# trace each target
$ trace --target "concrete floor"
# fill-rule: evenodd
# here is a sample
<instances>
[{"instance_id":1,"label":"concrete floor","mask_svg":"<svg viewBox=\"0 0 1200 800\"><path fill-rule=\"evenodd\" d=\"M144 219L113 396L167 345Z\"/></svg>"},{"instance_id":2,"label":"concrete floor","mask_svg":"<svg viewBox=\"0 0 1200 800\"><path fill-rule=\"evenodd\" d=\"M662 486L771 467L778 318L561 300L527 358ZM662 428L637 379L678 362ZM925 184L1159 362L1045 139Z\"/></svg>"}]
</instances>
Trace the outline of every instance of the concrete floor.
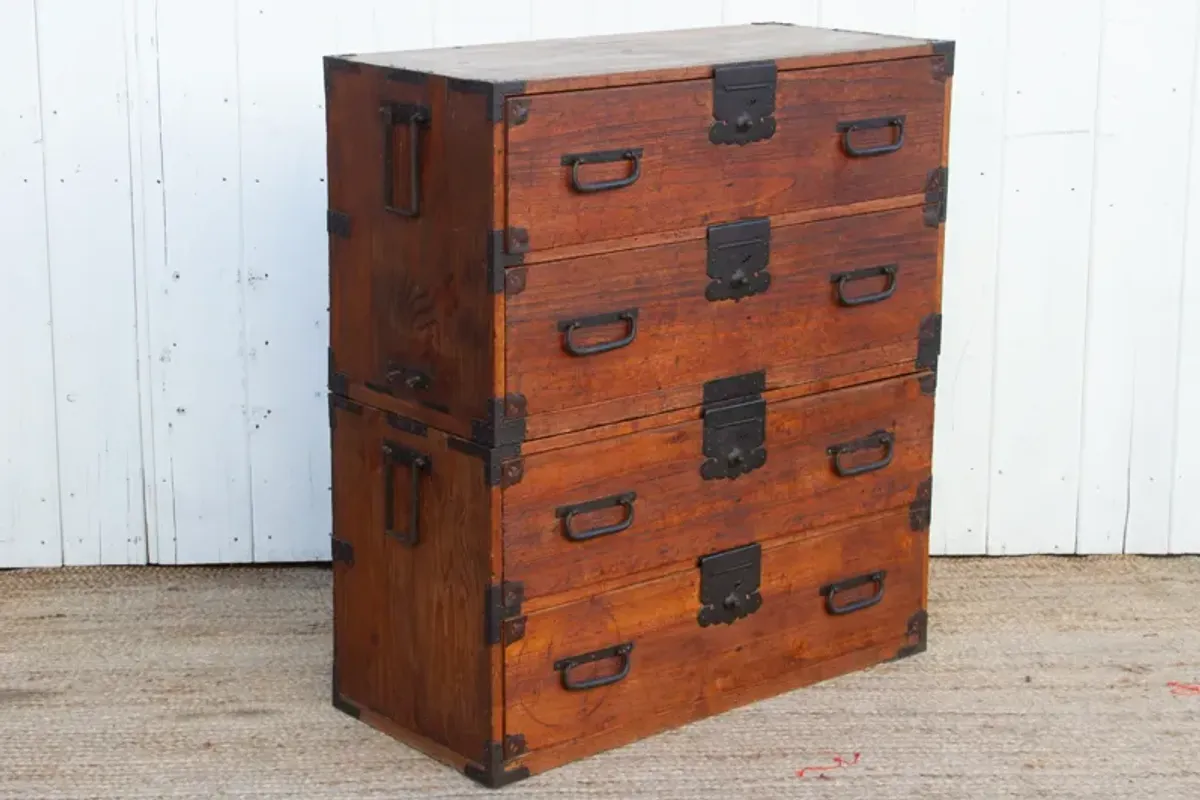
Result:
<instances>
[{"instance_id":1,"label":"concrete floor","mask_svg":"<svg viewBox=\"0 0 1200 800\"><path fill-rule=\"evenodd\" d=\"M1200 558L936 559L932 570L930 649L926 654L821 684L660 735L517 784L501 794L535 798L891 798L1096 797L1200 798ZM335 798L460 797L491 794L452 771L335 711L329 706L330 574L321 568L93 568L0 573L0 798Z\"/></svg>"}]
</instances>

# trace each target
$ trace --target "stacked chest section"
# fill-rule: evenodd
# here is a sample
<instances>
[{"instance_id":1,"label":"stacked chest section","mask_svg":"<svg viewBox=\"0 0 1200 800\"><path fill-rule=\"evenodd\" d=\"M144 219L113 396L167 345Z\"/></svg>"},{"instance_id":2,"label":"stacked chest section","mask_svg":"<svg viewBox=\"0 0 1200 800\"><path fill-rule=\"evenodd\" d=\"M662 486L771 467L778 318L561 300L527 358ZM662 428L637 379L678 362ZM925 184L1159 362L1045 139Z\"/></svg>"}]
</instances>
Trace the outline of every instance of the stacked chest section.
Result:
<instances>
[{"instance_id":1,"label":"stacked chest section","mask_svg":"<svg viewBox=\"0 0 1200 800\"><path fill-rule=\"evenodd\" d=\"M933 405L940 334L940 292L952 47L949 43L771 25L326 59L331 320L330 405L333 453L334 703L489 785L499 785L706 715L924 648Z\"/></svg>"}]
</instances>

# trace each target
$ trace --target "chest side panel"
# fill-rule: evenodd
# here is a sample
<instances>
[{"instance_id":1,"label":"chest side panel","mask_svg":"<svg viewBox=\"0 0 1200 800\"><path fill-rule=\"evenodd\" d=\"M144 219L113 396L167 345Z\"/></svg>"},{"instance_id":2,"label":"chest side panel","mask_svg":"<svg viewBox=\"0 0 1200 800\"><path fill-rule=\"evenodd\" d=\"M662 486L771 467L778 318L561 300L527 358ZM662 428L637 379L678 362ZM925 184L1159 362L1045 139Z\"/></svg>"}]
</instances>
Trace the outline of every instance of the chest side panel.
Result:
<instances>
[{"instance_id":1,"label":"chest side panel","mask_svg":"<svg viewBox=\"0 0 1200 800\"><path fill-rule=\"evenodd\" d=\"M335 563L334 572L335 665L341 701L383 720L386 724L456 753L464 761L484 761L493 733L493 660L499 656L486 642L484 607L492 576L492 490L480 457L453 447L453 438L416 422L351 402L339 401L334 409L333 466Z\"/></svg>"},{"instance_id":2,"label":"chest side panel","mask_svg":"<svg viewBox=\"0 0 1200 800\"><path fill-rule=\"evenodd\" d=\"M331 376L348 391L378 395L372 401L404 408L406 413L467 436L473 419L487 419L494 382L494 295L487 267L493 196L491 97L481 92L463 90L447 80L331 61L328 66L331 323Z\"/></svg>"}]
</instances>

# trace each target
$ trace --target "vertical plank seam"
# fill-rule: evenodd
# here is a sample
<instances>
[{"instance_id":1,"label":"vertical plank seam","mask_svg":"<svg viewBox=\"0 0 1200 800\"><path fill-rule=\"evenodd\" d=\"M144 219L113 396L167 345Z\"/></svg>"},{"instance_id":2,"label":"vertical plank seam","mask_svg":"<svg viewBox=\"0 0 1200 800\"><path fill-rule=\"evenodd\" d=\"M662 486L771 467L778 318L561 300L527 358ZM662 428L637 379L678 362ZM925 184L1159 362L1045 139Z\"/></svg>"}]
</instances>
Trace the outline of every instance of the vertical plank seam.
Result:
<instances>
[{"instance_id":1,"label":"vertical plank seam","mask_svg":"<svg viewBox=\"0 0 1200 800\"><path fill-rule=\"evenodd\" d=\"M124 73L127 173L129 184L129 223L131 286L134 311L132 324L135 381L137 400L138 468L142 505L142 563L146 561L146 549L148 514L146 502L147 493L145 484L147 472L143 415L143 385L141 374L143 359L142 336L144 327L139 325L140 315L138 297L139 290L138 271L142 264L137 236L144 226L138 224L138 206L140 194L137 189L136 178L140 176L140 147L136 161L134 153L134 120L139 110L131 89L131 55L133 59L136 75L136 47L131 54L130 43L130 29L132 25L136 38L136 10L136 0L122 0L122 37ZM130 556L127 530L126 557Z\"/></svg>"},{"instance_id":2,"label":"vertical plank seam","mask_svg":"<svg viewBox=\"0 0 1200 800\"><path fill-rule=\"evenodd\" d=\"M169 262L169 243L168 208L166 198L165 150L164 136L161 69L158 0L146 0L152 3L154 52L155 126L157 141L158 173L161 177L159 196L161 207L162 236L161 243L161 262L164 272ZM170 484L171 490L171 541L173 553L172 563L178 563L178 542L174 476L172 463ZM155 463L155 488L153 493L156 515L156 547L158 559L162 561L162 549L158 541L162 528L157 517L159 484L157 469L157 441L155 441L154 457ZM156 425L154 398L155 382L151 387L150 417L152 425ZM157 369L151 350L150 375ZM147 285L147 310L148 316L151 308L149 290ZM157 426L151 431L157 438ZM154 332L152 327L147 333L148 337ZM165 446L170 447L169 435Z\"/></svg>"},{"instance_id":3,"label":"vertical plank seam","mask_svg":"<svg viewBox=\"0 0 1200 800\"><path fill-rule=\"evenodd\" d=\"M255 536L253 447L250 440L253 411L251 405L248 326L247 318L249 282L246 272L245 233L245 168L243 114L244 101L241 70L240 0L233 2L235 81L237 96L238 189L238 270L240 307L239 311L243 401L243 415L247 492L249 508L248 530L242 533L249 537L249 562L255 563Z\"/></svg>"},{"instance_id":4,"label":"vertical plank seam","mask_svg":"<svg viewBox=\"0 0 1200 800\"><path fill-rule=\"evenodd\" d=\"M1096 74L1096 87L1092 131L1093 146L1087 263L1088 267L1085 295L1084 331L1083 344L1083 365L1081 379L1081 400L1078 424L1078 443L1077 468L1079 479L1076 494L1076 508L1073 543L1073 553L1080 554L1080 521L1085 491L1083 461L1086 448L1086 420L1088 376L1088 342L1092 329L1091 312L1093 301L1095 259L1094 242L1098 200L1096 188L1099 159L1099 149L1097 145L1100 130L1101 104L1101 89L1103 84L1106 23L1108 0L1100 0L1100 25ZM1126 529L1128 517L1128 494L1127 490Z\"/></svg>"},{"instance_id":5,"label":"vertical plank seam","mask_svg":"<svg viewBox=\"0 0 1200 800\"><path fill-rule=\"evenodd\" d=\"M1167 554L1174 553L1175 509L1179 450L1180 408L1182 358L1185 345L1185 301L1188 282L1188 255L1194 245L1193 234L1189 225L1193 185L1192 172L1196 162L1197 116L1196 109L1197 77L1200 73L1200 12L1196 12L1193 36L1193 64L1189 97L1189 147L1183 170L1186 181L1183 208L1184 238L1183 236L1181 279L1178 296L1178 337L1176 355L1172 424L1172 440L1170 466L1170 485L1168 491L1167 536Z\"/></svg>"},{"instance_id":6,"label":"vertical plank seam","mask_svg":"<svg viewBox=\"0 0 1200 800\"><path fill-rule=\"evenodd\" d=\"M38 0L31 0L34 12L35 59L37 76L38 118L41 158L45 248L47 305L50 328L50 350L55 466L57 501L59 552L59 565L65 564L64 499L62 493L62 465L56 342L54 335L54 300L52 274L51 239L49 199L49 185L45 117L45 97L42 76L40 21Z\"/></svg>"},{"instance_id":7,"label":"vertical plank seam","mask_svg":"<svg viewBox=\"0 0 1200 800\"><path fill-rule=\"evenodd\" d=\"M991 344L991 385L989 409L988 445L984 525L984 555L993 555L992 544L991 511L993 494L994 462L996 439L995 413L996 409L995 390L998 372L996 354L1000 315L999 298L999 289L1002 272L1004 244L1004 210L1007 181L1008 124L1009 88L1011 69L1010 56L1012 32L1012 0L1005 0L1005 23L1004 78L1002 84L1001 117L1004 133L1001 139L998 218L996 225L996 267L993 279L992 293L993 318Z\"/></svg>"},{"instance_id":8,"label":"vertical plank seam","mask_svg":"<svg viewBox=\"0 0 1200 800\"><path fill-rule=\"evenodd\" d=\"M122 6L124 14L123 39L125 70L127 156L128 160L131 261L134 314L133 324L135 363L138 403L138 450L139 454L142 510L141 531L141 563L148 563L151 528L150 498L154 489L154 455L148 451L147 444L153 437L147 437L148 380L150 344L149 327L142 318L148 311L144 298L145 278L139 279L145 270L144 241L146 222L145 214L141 212L144 202L144 177L141 141L141 100L142 92L139 51L137 45L139 0L124 0ZM137 87L137 93L131 92L131 85Z\"/></svg>"}]
</instances>

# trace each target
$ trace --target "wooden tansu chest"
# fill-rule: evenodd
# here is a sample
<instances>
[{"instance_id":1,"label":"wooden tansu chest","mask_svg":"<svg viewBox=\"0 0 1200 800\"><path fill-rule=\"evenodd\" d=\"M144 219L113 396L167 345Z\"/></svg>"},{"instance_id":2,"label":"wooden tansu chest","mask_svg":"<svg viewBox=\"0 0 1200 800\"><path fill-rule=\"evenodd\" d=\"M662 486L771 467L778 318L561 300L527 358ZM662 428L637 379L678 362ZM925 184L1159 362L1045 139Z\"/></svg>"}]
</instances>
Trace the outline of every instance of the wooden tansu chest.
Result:
<instances>
[{"instance_id":1,"label":"wooden tansu chest","mask_svg":"<svg viewBox=\"0 0 1200 800\"><path fill-rule=\"evenodd\" d=\"M334 705L494 787L695 719L925 649L933 407L938 351L952 43L768 24L326 58L331 328L329 379L333 461Z\"/></svg>"}]
</instances>

